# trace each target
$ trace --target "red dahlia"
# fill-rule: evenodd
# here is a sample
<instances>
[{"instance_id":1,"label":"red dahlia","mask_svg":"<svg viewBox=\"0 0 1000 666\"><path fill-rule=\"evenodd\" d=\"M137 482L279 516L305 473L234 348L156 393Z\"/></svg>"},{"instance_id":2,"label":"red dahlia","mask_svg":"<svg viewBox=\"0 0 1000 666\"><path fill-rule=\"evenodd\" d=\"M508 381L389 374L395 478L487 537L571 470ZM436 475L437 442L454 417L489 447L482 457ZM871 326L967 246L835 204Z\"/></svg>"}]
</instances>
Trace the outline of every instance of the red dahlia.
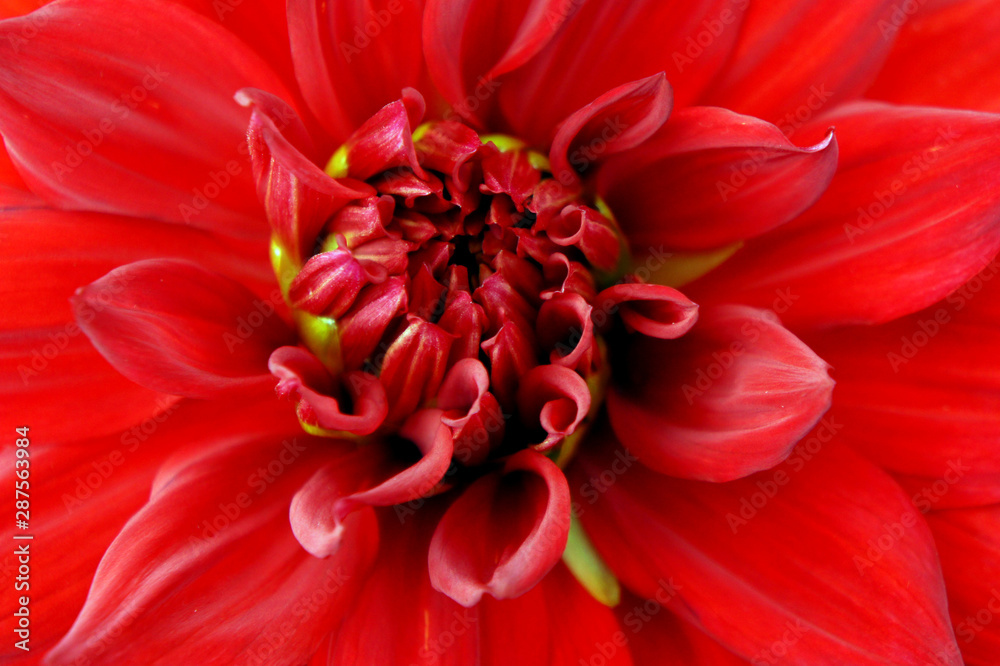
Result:
<instances>
[{"instance_id":1,"label":"red dahlia","mask_svg":"<svg viewBox=\"0 0 1000 666\"><path fill-rule=\"evenodd\" d=\"M1000 465L992 450L1000 437L1000 296L995 259L1000 241L1000 84L994 70L1000 9L980 1L705 0L700 2L355 0L62 0L0 23L0 213L5 475L16 487L15 553L3 562L15 594L5 608L6 662L60 664L927 664L994 663L1000 650ZM3 1L2 17L32 9Z\"/></svg>"}]
</instances>

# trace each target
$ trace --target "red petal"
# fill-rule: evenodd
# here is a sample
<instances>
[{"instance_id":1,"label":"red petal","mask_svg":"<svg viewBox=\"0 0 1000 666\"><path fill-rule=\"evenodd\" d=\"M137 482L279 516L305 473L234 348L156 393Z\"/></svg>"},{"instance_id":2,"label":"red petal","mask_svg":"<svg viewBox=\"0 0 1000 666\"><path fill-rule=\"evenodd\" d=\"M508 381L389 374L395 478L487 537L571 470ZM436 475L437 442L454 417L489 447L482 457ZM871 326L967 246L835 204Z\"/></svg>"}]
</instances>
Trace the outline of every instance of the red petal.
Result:
<instances>
[{"instance_id":1,"label":"red petal","mask_svg":"<svg viewBox=\"0 0 1000 666\"><path fill-rule=\"evenodd\" d=\"M603 94L565 119L560 125L553 140L549 155L554 177L564 184L571 184L577 176L603 158L635 147L650 137L667 121L673 102L672 92L664 74L660 74L621 85Z\"/></svg>"},{"instance_id":2,"label":"red petal","mask_svg":"<svg viewBox=\"0 0 1000 666\"><path fill-rule=\"evenodd\" d=\"M686 293L704 304L708 295L775 309L790 327L883 322L917 311L945 297L976 273L1000 250L1000 191L993 187L992 176L1000 166L1000 116L912 107L894 107L873 103L856 103L813 125L806 134L818 135L835 123L840 145L840 168L823 197L797 220L750 243L718 269L686 288Z\"/></svg>"},{"instance_id":3,"label":"red petal","mask_svg":"<svg viewBox=\"0 0 1000 666\"><path fill-rule=\"evenodd\" d=\"M384 347L379 347L382 336L392 321L407 309L407 286L405 277L395 276L378 285L371 285L363 289L354 307L338 324L344 367L348 369L364 368L374 374L379 368ZM380 353L372 359L368 359L377 348Z\"/></svg>"},{"instance_id":4,"label":"red petal","mask_svg":"<svg viewBox=\"0 0 1000 666\"><path fill-rule=\"evenodd\" d=\"M890 20L883 28L890 37L895 36L893 47L875 82L865 96L904 104L934 106L1000 112L1000 80L997 76L995 64L1000 58L1000 44L993 38L1000 30L1000 7L990 0L949 0L921 4L919 10L908 5L894 6Z\"/></svg>"},{"instance_id":5,"label":"red petal","mask_svg":"<svg viewBox=\"0 0 1000 666\"><path fill-rule=\"evenodd\" d=\"M29 16L3 22L0 31L0 119L0 133L33 190L61 206L140 216L261 238L264 232L246 158L245 135L248 114L231 99L238 89L252 85L288 96L279 78L243 42L217 24L173 3L150 4L141 0L70 0L50 5ZM22 39L21 32L30 28L37 33L31 40ZM101 76L83 75L99 71Z\"/></svg>"},{"instance_id":6,"label":"red petal","mask_svg":"<svg viewBox=\"0 0 1000 666\"><path fill-rule=\"evenodd\" d=\"M674 598L666 606L745 658L769 664L786 657L792 664L847 663L851 665L921 663L942 652L944 664L961 664L947 615L944 586L930 530L899 487L882 471L847 449L830 443L830 437L806 439L801 450L779 469L723 485L671 479L637 466L621 468L610 450L596 456L588 449L578 457L570 482L590 504L579 506L584 526L607 563L630 589L651 599L667 585Z\"/></svg>"},{"instance_id":7,"label":"red petal","mask_svg":"<svg viewBox=\"0 0 1000 666\"><path fill-rule=\"evenodd\" d=\"M348 138L343 146L346 153L347 174L356 179L365 180L383 171L400 167L408 167L422 178L428 177L419 164L413 143L411 126L418 122L410 118L411 111L405 98L386 105L368 119ZM409 92L417 98L416 103L423 105L423 101L415 91Z\"/></svg>"},{"instance_id":8,"label":"red petal","mask_svg":"<svg viewBox=\"0 0 1000 666\"><path fill-rule=\"evenodd\" d=\"M459 115L479 125L488 117L489 101L499 84L495 78L520 66L538 52L548 41L565 16L559 10L560 0L520 0L501 4L495 0L428 0L423 22L423 46L432 78L446 100Z\"/></svg>"},{"instance_id":9,"label":"red petal","mask_svg":"<svg viewBox=\"0 0 1000 666\"><path fill-rule=\"evenodd\" d=\"M591 406L591 395L588 385L581 376L574 371L557 365L544 365L535 367L522 377L518 387L517 400L520 417L527 427L543 429L548 436L541 442L533 445L534 450L545 451L557 445L574 432L583 419L587 416Z\"/></svg>"},{"instance_id":10,"label":"red petal","mask_svg":"<svg viewBox=\"0 0 1000 666\"><path fill-rule=\"evenodd\" d=\"M683 336L694 326L698 319L698 306L676 289L660 285L635 283L622 283L605 289L596 296L593 317L599 328L606 324L613 313L618 313L629 332L636 331L646 336L662 339L673 339Z\"/></svg>"},{"instance_id":11,"label":"red petal","mask_svg":"<svg viewBox=\"0 0 1000 666\"><path fill-rule=\"evenodd\" d=\"M452 336L437 325L419 319L410 315L406 329L394 341L385 353L379 377L385 387L390 404L390 417L386 420L390 423L402 420L421 407L435 395L443 380L452 340Z\"/></svg>"},{"instance_id":12,"label":"red petal","mask_svg":"<svg viewBox=\"0 0 1000 666\"><path fill-rule=\"evenodd\" d=\"M492 449L498 447L502 442L505 429L505 418L495 397L489 393L489 373L480 361L474 358L463 358L455 363L449 370L437 395L437 407L443 411L442 422L452 430L455 448L455 458L466 465L478 465L485 461Z\"/></svg>"},{"instance_id":13,"label":"red petal","mask_svg":"<svg viewBox=\"0 0 1000 666\"><path fill-rule=\"evenodd\" d=\"M302 348L287 346L276 349L269 358L268 366L272 374L280 380L276 389L279 395L289 396L294 395L298 402L297 413L301 422L327 431L366 435L375 432L385 419L388 409L385 391L378 379L364 372L354 371L343 373L336 382L316 356ZM349 412L342 411L342 404L349 407Z\"/></svg>"},{"instance_id":14,"label":"red petal","mask_svg":"<svg viewBox=\"0 0 1000 666\"><path fill-rule=\"evenodd\" d=\"M236 97L240 104L253 108L247 137L258 197L264 207L268 221L282 249L292 254L292 260L301 265L313 252L319 232L331 216L349 201L370 196L374 191L367 185L350 181L332 179L310 160L314 149L304 127L295 112L278 98L258 90L240 90Z\"/></svg>"},{"instance_id":15,"label":"red petal","mask_svg":"<svg viewBox=\"0 0 1000 666\"><path fill-rule=\"evenodd\" d=\"M394 465L387 461L384 448L377 445L366 445L318 470L294 497L290 512L292 530L303 547L317 557L326 557L340 549L352 514L361 511L367 521L372 515L369 507L384 507L422 500L436 490L449 467L453 451L450 431L442 425L440 410L426 410L411 416L398 434L413 441L423 456L419 462L396 473L390 470Z\"/></svg>"},{"instance_id":16,"label":"red petal","mask_svg":"<svg viewBox=\"0 0 1000 666\"><path fill-rule=\"evenodd\" d=\"M1000 438L1000 358L996 352L1000 339L1000 264L993 262L988 269L939 304L894 322L877 327L840 329L809 340L833 366L837 383L834 411L853 447L887 470L897 474L918 508L925 511L935 508L1000 502L1000 464L995 447Z\"/></svg>"},{"instance_id":17,"label":"red petal","mask_svg":"<svg viewBox=\"0 0 1000 666\"><path fill-rule=\"evenodd\" d=\"M104 357L121 373L147 388L189 397L210 398L233 392L250 392L274 387L274 378L266 371L268 357L274 349L293 340L293 334L275 310L282 301L280 292L276 288L268 300L260 300L239 283L188 262L173 260L149 260L135 263L118 269L79 291L74 300L76 315L81 327Z\"/></svg>"},{"instance_id":18,"label":"red petal","mask_svg":"<svg viewBox=\"0 0 1000 666\"><path fill-rule=\"evenodd\" d=\"M997 586L997 573L1000 568L1000 506L996 505L972 510L955 510L930 513L927 518L937 543L948 594L950 613L965 664L987 666L995 661L1000 651L1000 625L997 621L1000 610L1000 591Z\"/></svg>"},{"instance_id":19,"label":"red petal","mask_svg":"<svg viewBox=\"0 0 1000 666\"><path fill-rule=\"evenodd\" d=\"M703 310L698 326L678 341L660 341L641 337L629 352L630 373L625 381L612 387L608 394L608 411L616 434L649 467L674 476L723 482L772 467L787 457L800 438L807 433L830 406L833 384L827 373L828 365L768 313L743 306L725 306Z\"/></svg>"},{"instance_id":20,"label":"red petal","mask_svg":"<svg viewBox=\"0 0 1000 666\"><path fill-rule=\"evenodd\" d=\"M475 606L486 592L498 599L515 598L525 593L541 580L560 559L568 537L570 514L569 490L561 470L543 455L525 449L508 458L502 471L484 476L465 490L444 515L434 534L429 551L429 571L433 587L466 607Z\"/></svg>"},{"instance_id":21,"label":"red petal","mask_svg":"<svg viewBox=\"0 0 1000 666\"><path fill-rule=\"evenodd\" d=\"M288 0L288 21L295 72L304 96L315 116L335 141L341 141L384 105L399 98L401 90L408 87L429 91L429 85L422 84L424 65L420 52L422 0L351 0L325 3L314 0Z\"/></svg>"},{"instance_id":22,"label":"red petal","mask_svg":"<svg viewBox=\"0 0 1000 666\"><path fill-rule=\"evenodd\" d=\"M290 285L288 297L291 305L296 308L305 310L313 314L338 319L353 305L361 290L368 283L368 275L348 249L338 249L314 255L305 264Z\"/></svg>"},{"instance_id":23,"label":"red petal","mask_svg":"<svg viewBox=\"0 0 1000 666\"><path fill-rule=\"evenodd\" d=\"M704 249L719 247L757 236L794 218L818 199L828 185L837 167L838 148L832 133L813 147L798 148L772 124L718 108L694 107L678 111L653 140L608 161L600 173L599 188L635 249L661 245L673 248Z\"/></svg>"},{"instance_id":24,"label":"red petal","mask_svg":"<svg viewBox=\"0 0 1000 666\"><path fill-rule=\"evenodd\" d=\"M565 23L549 45L523 67L504 78L499 93L504 115L519 136L526 137L536 146L549 145L558 123L605 92L625 83L665 72L680 104L690 104L725 62L737 37L745 3L727 0L642 0L626 3L610 3L597 0L561 3L554 17Z\"/></svg>"},{"instance_id":25,"label":"red petal","mask_svg":"<svg viewBox=\"0 0 1000 666\"><path fill-rule=\"evenodd\" d=\"M726 67L700 100L704 104L724 107L775 123L788 135L822 110L832 108L835 104L860 97L874 79L892 44L891 36L883 32L898 4L893 0L858 0L849 4L834 0L775 0L765 3L750 3L733 53Z\"/></svg>"},{"instance_id":26,"label":"red petal","mask_svg":"<svg viewBox=\"0 0 1000 666\"><path fill-rule=\"evenodd\" d=\"M274 434L238 433L227 440L226 447L184 457L162 473L147 505L126 526L104 556L86 604L72 630L49 656L51 663L69 663L77 659L104 664L137 663L200 663L207 653L224 664L248 657L289 666L303 664L346 610L373 557L376 535L374 521L359 514L345 528L344 547L328 560L314 559L302 550L288 526L288 502L313 468L329 459L329 443L298 434L279 444ZM307 615L300 611L322 590L323 603ZM288 632L273 624L275 617L292 623Z\"/></svg>"}]
</instances>

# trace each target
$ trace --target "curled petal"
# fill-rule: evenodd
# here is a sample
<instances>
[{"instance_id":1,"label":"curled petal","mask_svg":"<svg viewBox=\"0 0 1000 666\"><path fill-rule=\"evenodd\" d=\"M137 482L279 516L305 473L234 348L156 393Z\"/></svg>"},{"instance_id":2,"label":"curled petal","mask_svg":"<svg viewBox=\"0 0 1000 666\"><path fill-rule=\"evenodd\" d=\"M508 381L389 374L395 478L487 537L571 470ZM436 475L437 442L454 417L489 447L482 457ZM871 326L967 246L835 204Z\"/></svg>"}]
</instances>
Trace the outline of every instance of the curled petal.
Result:
<instances>
[{"instance_id":1,"label":"curled petal","mask_svg":"<svg viewBox=\"0 0 1000 666\"><path fill-rule=\"evenodd\" d=\"M338 175L348 176L361 180L365 180L383 171L398 167L408 167L421 178L427 178L427 174L419 164L413 144L411 124L411 110L405 98L386 105L363 124L345 143L334 157L334 165ZM422 105L424 100L413 90L419 101L414 103ZM342 164L336 162L343 159Z\"/></svg>"},{"instance_id":2,"label":"curled petal","mask_svg":"<svg viewBox=\"0 0 1000 666\"><path fill-rule=\"evenodd\" d=\"M453 432L456 459L467 465L478 465L486 459L492 449L498 447L502 441L505 430L505 418L496 399L489 391L489 373L478 359L466 358L457 362L449 371L438 393L437 406L443 410L442 420Z\"/></svg>"},{"instance_id":3,"label":"curled petal","mask_svg":"<svg viewBox=\"0 0 1000 666\"><path fill-rule=\"evenodd\" d=\"M408 301L405 276L392 276L381 284L369 285L362 290L354 305L338 324L338 331L344 368L355 369L365 366L374 372L378 366L373 362L366 366L366 362L377 348L383 335L391 323L406 310Z\"/></svg>"},{"instance_id":4,"label":"curled petal","mask_svg":"<svg viewBox=\"0 0 1000 666\"><path fill-rule=\"evenodd\" d=\"M814 146L800 148L787 139L778 127L755 118L712 107L695 107L678 110L653 140L608 161L601 170L598 187L636 252L661 245L683 249L712 249L750 238L789 222L818 199L829 185L838 164L838 146L831 132Z\"/></svg>"},{"instance_id":5,"label":"curled petal","mask_svg":"<svg viewBox=\"0 0 1000 666\"><path fill-rule=\"evenodd\" d=\"M828 365L768 313L743 306L725 306L703 310L698 326L677 341L664 341L641 337L630 349L626 380L609 391L607 404L614 432L649 467L674 476L713 481L728 481L771 467L785 459L802 436L808 432L830 406L833 382L827 374Z\"/></svg>"},{"instance_id":6,"label":"curled petal","mask_svg":"<svg viewBox=\"0 0 1000 666\"><path fill-rule=\"evenodd\" d=\"M559 560L567 542L570 519L570 496L565 477L554 463L534 451L524 450L508 458L503 470L483 477L468 487L443 516L431 541L429 552L430 577L434 587L464 606L473 607L487 592L498 599L515 598L525 593L541 580Z\"/></svg>"},{"instance_id":7,"label":"curled petal","mask_svg":"<svg viewBox=\"0 0 1000 666\"><path fill-rule=\"evenodd\" d=\"M299 266L312 254L319 232L331 215L352 200L372 195L370 186L357 182L333 180L310 160L311 142L301 121L292 109L275 97L259 90L245 89L236 94L237 101L253 109L247 134L251 161L259 199L263 204L273 233L283 251L291 253L293 262Z\"/></svg>"},{"instance_id":8,"label":"curled petal","mask_svg":"<svg viewBox=\"0 0 1000 666\"><path fill-rule=\"evenodd\" d=\"M291 283L288 296L291 305L296 308L305 310L315 315L322 315L337 319L349 309L368 280L368 275L364 269L348 250L339 249L315 255L308 260L302 270Z\"/></svg>"},{"instance_id":9,"label":"curled petal","mask_svg":"<svg viewBox=\"0 0 1000 666\"><path fill-rule=\"evenodd\" d=\"M622 85L602 95L586 106L569 116L560 126L552 143L550 158L554 177L565 185L574 182L579 173L587 170L599 159L634 147L653 135L666 122L672 107L672 91L663 73Z\"/></svg>"},{"instance_id":10,"label":"curled petal","mask_svg":"<svg viewBox=\"0 0 1000 666\"><path fill-rule=\"evenodd\" d=\"M536 366L522 378L518 388L517 401L521 420L530 427L541 427L547 434L546 438L532 448L539 451L546 451L557 445L574 432L583 419L587 416L591 406L591 395L588 385L579 374L567 368L554 365Z\"/></svg>"},{"instance_id":11,"label":"curled petal","mask_svg":"<svg viewBox=\"0 0 1000 666\"><path fill-rule=\"evenodd\" d=\"M616 267L620 259L621 247L620 235L612 222L591 207L571 204L565 207L558 216L546 223L538 224L538 228L543 229L550 240L558 245L566 247L570 246L577 247L584 255L590 264L599 270L610 271Z\"/></svg>"},{"instance_id":12,"label":"curled petal","mask_svg":"<svg viewBox=\"0 0 1000 666\"><path fill-rule=\"evenodd\" d=\"M311 353L299 347L285 346L275 350L269 358L269 370L279 380L277 389L278 395L293 396L297 399L297 411L300 421L305 425L329 431L365 435L373 433L384 421L388 412L388 405L384 389L378 379L367 373L359 371L346 372L339 380L334 379L320 361ZM349 414L342 411L344 405L350 405L352 410Z\"/></svg>"},{"instance_id":13,"label":"curled petal","mask_svg":"<svg viewBox=\"0 0 1000 666\"><path fill-rule=\"evenodd\" d=\"M521 377L537 364L533 334L516 323L507 321L494 336L484 341L481 346L489 357L491 365L492 392L504 407L510 408L515 403L515 391Z\"/></svg>"},{"instance_id":14,"label":"curled petal","mask_svg":"<svg viewBox=\"0 0 1000 666\"><path fill-rule=\"evenodd\" d=\"M390 405L389 423L399 421L415 411L435 395L443 380L452 342L452 336L440 327L408 314L408 326L395 340L386 352L379 377L386 390Z\"/></svg>"},{"instance_id":15,"label":"curled petal","mask_svg":"<svg viewBox=\"0 0 1000 666\"><path fill-rule=\"evenodd\" d=\"M539 342L544 349L550 349L549 356L551 363L573 369L587 366L594 346L594 325L592 317L592 307L580 294L571 293L554 296L542 304L536 322L537 335Z\"/></svg>"},{"instance_id":16,"label":"curled petal","mask_svg":"<svg viewBox=\"0 0 1000 666\"><path fill-rule=\"evenodd\" d=\"M687 333L695 324L698 318L698 306L676 289L660 285L637 283L622 283L603 290L595 299L594 319L603 318L606 322L612 313L617 312L628 329L650 337L662 339L675 339Z\"/></svg>"},{"instance_id":17,"label":"curled petal","mask_svg":"<svg viewBox=\"0 0 1000 666\"><path fill-rule=\"evenodd\" d=\"M119 268L81 290L72 298L79 324L103 356L122 374L145 387L158 391L197 398L215 398L230 394L273 388L274 380L266 371L268 357L274 348L290 342L295 336L277 313L284 301L276 288L269 299L259 299L241 284L185 260L145 260Z\"/></svg>"}]
</instances>

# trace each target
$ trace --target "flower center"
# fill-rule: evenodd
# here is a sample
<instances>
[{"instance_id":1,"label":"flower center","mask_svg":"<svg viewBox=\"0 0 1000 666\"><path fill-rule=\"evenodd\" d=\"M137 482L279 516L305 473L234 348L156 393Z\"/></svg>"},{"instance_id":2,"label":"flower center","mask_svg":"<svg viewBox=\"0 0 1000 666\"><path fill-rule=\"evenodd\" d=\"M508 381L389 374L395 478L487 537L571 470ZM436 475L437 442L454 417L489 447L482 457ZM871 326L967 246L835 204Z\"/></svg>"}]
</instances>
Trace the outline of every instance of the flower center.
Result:
<instances>
[{"instance_id":1,"label":"flower center","mask_svg":"<svg viewBox=\"0 0 1000 666\"><path fill-rule=\"evenodd\" d=\"M279 392L297 394L299 418L309 432L339 436L392 435L420 410L437 409L454 436L454 463L471 468L531 446L564 466L598 410L610 371L603 335L615 328L612 316L629 299L636 280L622 277L629 257L614 219L580 182L564 183L552 178L547 158L511 136L482 136L457 121L426 122L411 134L402 102L392 114L392 104L361 128L331 159L326 173L368 193L340 207L324 224L315 241L313 254L297 262L275 241L274 266L310 357L298 351L272 357L272 369L281 380ZM679 317L675 302L669 318Z\"/></svg>"}]
</instances>

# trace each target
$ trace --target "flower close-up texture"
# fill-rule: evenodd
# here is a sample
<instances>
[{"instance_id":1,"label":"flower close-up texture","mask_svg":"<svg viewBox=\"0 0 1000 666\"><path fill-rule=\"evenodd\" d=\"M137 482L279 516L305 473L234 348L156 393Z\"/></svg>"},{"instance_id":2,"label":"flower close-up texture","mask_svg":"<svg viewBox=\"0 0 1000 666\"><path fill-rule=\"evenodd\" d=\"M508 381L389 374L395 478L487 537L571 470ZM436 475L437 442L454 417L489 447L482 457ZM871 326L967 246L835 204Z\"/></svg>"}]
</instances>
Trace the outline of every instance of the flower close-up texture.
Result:
<instances>
[{"instance_id":1,"label":"flower close-up texture","mask_svg":"<svg viewBox=\"0 0 1000 666\"><path fill-rule=\"evenodd\" d=\"M1000 665L1000 2L978 0L0 0L0 461L3 501L1 664L433 666Z\"/></svg>"}]
</instances>

